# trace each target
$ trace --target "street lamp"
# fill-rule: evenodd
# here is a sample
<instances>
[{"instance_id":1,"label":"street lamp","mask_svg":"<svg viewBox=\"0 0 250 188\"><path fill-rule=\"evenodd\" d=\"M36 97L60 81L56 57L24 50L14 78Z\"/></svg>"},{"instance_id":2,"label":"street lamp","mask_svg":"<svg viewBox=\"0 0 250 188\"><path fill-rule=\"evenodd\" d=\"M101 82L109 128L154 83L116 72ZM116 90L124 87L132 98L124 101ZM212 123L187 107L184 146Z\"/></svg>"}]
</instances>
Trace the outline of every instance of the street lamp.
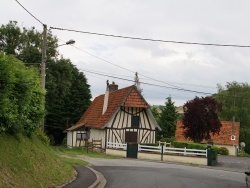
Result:
<instances>
[{"instance_id":1,"label":"street lamp","mask_svg":"<svg viewBox=\"0 0 250 188\"><path fill-rule=\"evenodd\" d=\"M41 78L42 88L45 92L45 86L46 70L46 53L47 37L47 25L42 25L44 26L43 37L42 55L41 70ZM68 41L64 44L63 44L56 46L56 48L60 46L66 45L70 45L75 43L75 41L71 39L71 40ZM43 132L44 130L44 121L43 119L42 125L41 128Z\"/></svg>"},{"instance_id":2,"label":"street lamp","mask_svg":"<svg viewBox=\"0 0 250 188\"><path fill-rule=\"evenodd\" d=\"M71 40L68 41L64 44L58 45L57 47L65 45L70 45L75 43L75 41L71 39Z\"/></svg>"}]
</instances>

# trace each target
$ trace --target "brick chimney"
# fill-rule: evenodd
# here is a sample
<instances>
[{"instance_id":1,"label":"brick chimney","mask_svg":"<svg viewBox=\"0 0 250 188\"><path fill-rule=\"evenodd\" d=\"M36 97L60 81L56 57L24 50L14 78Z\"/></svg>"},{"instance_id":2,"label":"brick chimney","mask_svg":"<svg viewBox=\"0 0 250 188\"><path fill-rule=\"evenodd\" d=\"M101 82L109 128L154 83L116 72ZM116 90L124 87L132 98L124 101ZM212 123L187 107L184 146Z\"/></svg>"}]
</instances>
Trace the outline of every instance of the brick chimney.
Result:
<instances>
[{"instance_id":1,"label":"brick chimney","mask_svg":"<svg viewBox=\"0 0 250 188\"><path fill-rule=\"evenodd\" d=\"M114 83L116 82L111 82L113 83L109 85L109 92L115 91L118 90L118 85Z\"/></svg>"},{"instance_id":2,"label":"brick chimney","mask_svg":"<svg viewBox=\"0 0 250 188\"><path fill-rule=\"evenodd\" d=\"M106 90L104 98L103 109L102 114L104 114L107 109L108 105L109 96L109 92L115 91L118 90L118 85L115 84L115 82L111 82L113 83L111 84L110 85L108 79L106 83L107 83L107 85Z\"/></svg>"}]
</instances>

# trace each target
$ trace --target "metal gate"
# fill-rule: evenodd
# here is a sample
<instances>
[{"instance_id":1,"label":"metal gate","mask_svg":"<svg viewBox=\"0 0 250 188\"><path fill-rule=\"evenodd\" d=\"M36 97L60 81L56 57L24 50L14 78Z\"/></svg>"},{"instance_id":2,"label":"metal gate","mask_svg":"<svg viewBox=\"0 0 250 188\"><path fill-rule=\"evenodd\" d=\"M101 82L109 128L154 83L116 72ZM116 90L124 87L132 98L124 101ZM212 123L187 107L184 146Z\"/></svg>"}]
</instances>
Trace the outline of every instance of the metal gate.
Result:
<instances>
[{"instance_id":1,"label":"metal gate","mask_svg":"<svg viewBox=\"0 0 250 188\"><path fill-rule=\"evenodd\" d=\"M127 143L127 158L136 158L137 160L138 152L138 144L136 143Z\"/></svg>"}]
</instances>

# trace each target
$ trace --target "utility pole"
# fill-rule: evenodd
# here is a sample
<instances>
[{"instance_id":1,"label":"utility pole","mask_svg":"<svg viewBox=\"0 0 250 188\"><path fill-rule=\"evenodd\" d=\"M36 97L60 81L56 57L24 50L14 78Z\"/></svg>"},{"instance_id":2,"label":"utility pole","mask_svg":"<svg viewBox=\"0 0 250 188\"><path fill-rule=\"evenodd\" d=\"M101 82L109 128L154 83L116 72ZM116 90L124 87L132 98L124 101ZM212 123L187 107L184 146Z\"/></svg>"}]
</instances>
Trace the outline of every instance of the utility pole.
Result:
<instances>
[{"instance_id":1,"label":"utility pole","mask_svg":"<svg viewBox=\"0 0 250 188\"><path fill-rule=\"evenodd\" d=\"M42 89L45 91L46 71L46 53L47 37L47 26L45 23L43 26L43 36L42 51L42 55L41 70L41 79ZM44 119L43 119L41 127L41 130L44 131Z\"/></svg>"}]
</instances>

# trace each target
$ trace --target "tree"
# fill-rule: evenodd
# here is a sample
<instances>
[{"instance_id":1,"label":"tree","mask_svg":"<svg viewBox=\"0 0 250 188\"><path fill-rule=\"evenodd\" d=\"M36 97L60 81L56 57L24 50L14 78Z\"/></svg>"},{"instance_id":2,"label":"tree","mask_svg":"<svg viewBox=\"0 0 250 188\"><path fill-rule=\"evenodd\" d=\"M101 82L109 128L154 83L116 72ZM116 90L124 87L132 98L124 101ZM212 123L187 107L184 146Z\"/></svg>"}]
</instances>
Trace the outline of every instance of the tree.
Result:
<instances>
[{"instance_id":1,"label":"tree","mask_svg":"<svg viewBox=\"0 0 250 188\"><path fill-rule=\"evenodd\" d=\"M76 123L88 107L90 103L91 96L89 86L85 77L83 73L79 72L79 71L69 60L63 59L59 59L56 63L52 63L48 64L46 89L47 87L46 102L46 108L47 112L45 125L45 129L52 140L54 140L56 144L60 144L65 136L63 132L65 129L71 126Z\"/></svg>"},{"instance_id":2,"label":"tree","mask_svg":"<svg viewBox=\"0 0 250 188\"><path fill-rule=\"evenodd\" d=\"M90 103L91 96L89 86L85 77L76 67L74 67L70 61L62 58L58 60L58 53L57 51L58 41L56 37L52 35L51 31L48 31L47 35L46 62L47 66L46 75L46 105L45 128L45 132L52 136L58 145L62 140L65 135L63 132L67 127L75 123L81 116L87 108ZM15 21L11 21L6 25L2 25L0 28L0 50L6 54L12 54L22 61L28 66L32 65L36 67L37 71L41 60L42 34L33 27L29 29L18 27L17 22Z\"/></svg>"},{"instance_id":3,"label":"tree","mask_svg":"<svg viewBox=\"0 0 250 188\"><path fill-rule=\"evenodd\" d=\"M0 132L15 133L21 133L30 136L37 130L44 115L44 98L45 94L41 87L40 77L38 72L36 68L30 67L26 67L23 63L12 56L0 53L0 100Z\"/></svg>"},{"instance_id":4,"label":"tree","mask_svg":"<svg viewBox=\"0 0 250 188\"><path fill-rule=\"evenodd\" d=\"M165 105L163 108L159 118L159 124L162 129L163 130L159 133L164 136L163 137L167 138L174 137L175 135L176 126L176 122L178 117L178 113L177 112L174 105L174 102L172 102L171 97L168 97L166 103L165 101Z\"/></svg>"},{"instance_id":5,"label":"tree","mask_svg":"<svg viewBox=\"0 0 250 188\"><path fill-rule=\"evenodd\" d=\"M189 138L195 142L200 142L204 139L207 140L211 138L210 134L219 134L221 126L222 126L217 114L217 112L221 111L222 107L221 103L217 102L214 98L210 97L194 97L196 98L184 104L183 108L184 112L184 115L182 119L184 131L183 134L185 138Z\"/></svg>"},{"instance_id":6,"label":"tree","mask_svg":"<svg viewBox=\"0 0 250 188\"><path fill-rule=\"evenodd\" d=\"M250 97L249 99L250 93L250 87L247 83L229 82L228 82L225 87L225 88L220 85L218 85L218 94L216 95L216 99L221 102L222 102L223 106L223 110L219 113L219 117L223 120L227 121L231 121L234 116L236 121L240 122L240 142L245 142L246 144L245 151L250 154Z\"/></svg>"},{"instance_id":7,"label":"tree","mask_svg":"<svg viewBox=\"0 0 250 188\"><path fill-rule=\"evenodd\" d=\"M11 54L15 55L18 59L22 61L27 65L34 65L38 66L41 62L41 57L42 57L41 53L42 41L42 33L37 31L34 26L33 28L28 29L24 27L22 29L18 26L16 21L11 21L6 25L1 25L0 30L0 51L4 52L7 54ZM52 35L51 31L48 31L47 36L47 46L46 50L47 62L49 62L52 60L56 59L56 58L58 54L57 49L56 51L58 44L58 39Z\"/></svg>"}]
</instances>

